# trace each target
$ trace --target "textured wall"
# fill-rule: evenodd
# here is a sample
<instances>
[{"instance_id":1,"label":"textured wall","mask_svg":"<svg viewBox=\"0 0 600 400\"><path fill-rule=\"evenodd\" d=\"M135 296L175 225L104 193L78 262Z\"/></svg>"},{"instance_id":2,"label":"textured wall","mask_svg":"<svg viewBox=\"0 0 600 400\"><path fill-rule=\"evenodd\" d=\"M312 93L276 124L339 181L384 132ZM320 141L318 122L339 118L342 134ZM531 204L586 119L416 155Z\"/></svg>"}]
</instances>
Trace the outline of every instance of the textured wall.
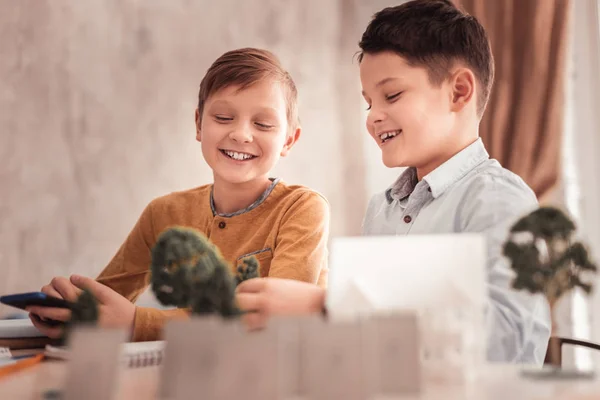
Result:
<instances>
[{"instance_id":1,"label":"textured wall","mask_svg":"<svg viewBox=\"0 0 600 400\"><path fill-rule=\"evenodd\" d=\"M95 276L114 253L149 200L165 193L211 182L211 174L194 139L193 114L199 82L208 65L225 50L245 46L265 47L276 52L298 83L304 135L289 157L283 160L275 174L288 181L305 184L323 192L332 203L332 235L358 233L368 194L367 181L383 170L377 153L368 165L364 161L365 145L373 153L374 145L365 134L357 66L352 57L367 17L381 5L365 1L275 0L224 0L219 2L182 0L158 1L85 0L24 0L0 2L0 262L1 268L0 293L37 289L53 276L77 272ZM381 178L377 189L389 183L389 177Z\"/></svg>"}]
</instances>

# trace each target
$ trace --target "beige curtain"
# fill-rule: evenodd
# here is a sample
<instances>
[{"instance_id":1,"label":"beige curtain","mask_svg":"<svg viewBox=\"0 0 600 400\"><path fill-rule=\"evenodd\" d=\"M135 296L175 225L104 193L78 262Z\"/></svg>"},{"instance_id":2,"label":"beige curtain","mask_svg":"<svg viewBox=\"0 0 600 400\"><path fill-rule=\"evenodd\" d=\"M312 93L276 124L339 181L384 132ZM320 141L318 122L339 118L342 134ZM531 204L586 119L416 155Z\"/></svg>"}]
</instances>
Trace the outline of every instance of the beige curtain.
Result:
<instances>
[{"instance_id":1,"label":"beige curtain","mask_svg":"<svg viewBox=\"0 0 600 400\"><path fill-rule=\"evenodd\" d=\"M560 151L562 139L564 106L564 91L568 38L568 25L570 10L570 0L454 0L457 5L478 19L486 29L490 39L495 60L496 74L494 86L488 106L480 127L480 134L492 157L498 160L507 168L519 175L531 186L542 202L560 178Z\"/></svg>"}]
</instances>

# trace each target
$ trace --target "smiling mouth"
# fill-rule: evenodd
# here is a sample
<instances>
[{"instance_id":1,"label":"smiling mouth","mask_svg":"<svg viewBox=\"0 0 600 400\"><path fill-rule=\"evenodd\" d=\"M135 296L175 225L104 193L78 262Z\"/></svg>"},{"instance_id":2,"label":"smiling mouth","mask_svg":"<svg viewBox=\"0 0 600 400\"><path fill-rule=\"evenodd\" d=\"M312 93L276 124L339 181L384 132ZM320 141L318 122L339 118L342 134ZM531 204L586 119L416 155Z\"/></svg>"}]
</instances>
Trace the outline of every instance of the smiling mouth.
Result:
<instances>
[{"instance_id":1,"label":"smiling mouth","mask_svg":"<svg viewBox=\"0 0 600 400\"><path fill-rule=\"evenodd\" d=\"M221 153L230 158L237 161L245 161L253 159L257 157L255 155L247 153L233 151L220 149Z\"/></svg>"},{"instance_id":2,"label":"smiling mouth","mask_svg":"<svg viewBox=\"0 0 600 400\"><path fill-rule=\"evenodd\" d=\"M381 140L381 144L385 143L390 140L391 140L402 133L402 130L395 130L391 131L388 131L381 133L378 135L380 140Z\"/></svg>"}]
</instances>

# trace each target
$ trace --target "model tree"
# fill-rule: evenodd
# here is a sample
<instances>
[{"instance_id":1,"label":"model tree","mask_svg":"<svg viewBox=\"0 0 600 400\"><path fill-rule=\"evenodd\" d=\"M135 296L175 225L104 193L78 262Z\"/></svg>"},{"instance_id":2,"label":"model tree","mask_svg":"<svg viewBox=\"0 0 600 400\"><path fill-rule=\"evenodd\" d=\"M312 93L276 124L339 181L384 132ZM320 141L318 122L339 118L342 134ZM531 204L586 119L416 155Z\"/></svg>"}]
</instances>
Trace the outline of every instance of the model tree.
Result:
<instances>
[{"instance_id":1,"label":"model tree","mask_svg":"<svg viewBox=\"0 0 600 400\"><path fill-rule=\"evenodd\" d=\"M253 257L247 260L237 268L237 276L232 275L233 268L222 256L218 248L213 244L200 232L190 228L174 227L166 230L160 235L152 251L152 261L151 265L152 279L152 289L157 299L164 305L172 305L181 308L190 308L193 315L203 315L216 313L224 317L232 317L240 314L235 302L235 288L241 281L258 276L258 261Z\"/></svg>"},{"instance_id":2,"label":"model tree","mask_svg":"<svg viewBox=\"0 0 600 400\"><path fill-rule=\"evenodd\" d=\"M591 281L585 283L584 278L585 273L595 273L597 269L595 264L591 261L586 249L582 243L574 240L576 228L572 220L559 209L552 207L541 207L520 219L511 227L509 240L504 245L503 253L511 261L511 268L515 271L516 276L513 282L513 288L527 291L534 294L540 293L544 295L550 307L552 318L552 332L556 330L555 308L558 301L567 293L576 287L580 288L587 294L591 293L593 286ZM558 342L550 340L550 353L552 365L557 365L560 357L560 346Z\"/></svg>"},{"instance_id":3,"label":"model tree","mask_svg":"<svg viewBox=\"0 0 600 400\"><path fill-rule=\"evenodd\" d=\"M82 291L75 302L70 305L71 315L70 320L66 323L63 335L60 341L62 345L66 344L70 335L76 327L83 326L94 326L98 323L99 315L98 302L91 292L86 289Z\"/></svg>"},{"instance_id":4,"label":"model tree","mask_svg":"<svg viewBox=\"0 0 600 400\"><path fill-rule=\"evenodd\" d=\"M250 257L243 260L243 265L239 265L237 269L236 281L236 285L238 285L245 280L260 276L259 275L259 263L255 257Z\"/></svg>"}]
</instances>

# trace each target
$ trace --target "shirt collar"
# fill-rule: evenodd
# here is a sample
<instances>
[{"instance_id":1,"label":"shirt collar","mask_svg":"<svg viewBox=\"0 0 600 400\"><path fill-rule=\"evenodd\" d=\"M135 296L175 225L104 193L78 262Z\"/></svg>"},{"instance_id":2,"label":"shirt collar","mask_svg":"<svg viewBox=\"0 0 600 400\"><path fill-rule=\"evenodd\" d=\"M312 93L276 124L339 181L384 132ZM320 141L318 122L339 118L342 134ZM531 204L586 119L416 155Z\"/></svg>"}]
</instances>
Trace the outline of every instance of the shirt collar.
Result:
<instances>
[{"instance_id":1,"label":"shirt collar","mask_svg":"<svg viewBox=\"0 0 600 400\"><path fill-rule=\"evenodd\" d=\"M213 192L213 187L211 187L210 196L210 206L214 217L215 216L228 217L232 217L243 214L252 210L262 204L270 194L279 182L281 178L269 178L271 182L270 186L261 194L259 198L248 207L238 211L231 213L217 213L214 203Z\"/></svg>"},{"instance_id":2,"label":"shirt collar","mask_svg":"<svg viewBox=\"0 0 600 400\"><path fill-rule=\"evenodd\" d=\"M433 197L436 198L440 196L451 186L483 162L490 157L484 146L480 137L476 141L459 152L423 178L429 187ZM395 199L400 200L410 195L414 190L418 182L415 167L410 167L403 172L390 188L387 189L385 193L389 204Z\"/></svg>"},{"instance_id":3,"label":"shirt collar","mask_svg":"<svg viewBox=\"0 0 600 400\"><path fill-rule=\"evenodd\" d=\"M417 176L416 169L411 167L405 170L397 179L392 186L387 189L385 193L387 199L389 203L392 203L394 199L401 200L409 196L414 190L418 182Z\"/></svg>"}]
</instances>

